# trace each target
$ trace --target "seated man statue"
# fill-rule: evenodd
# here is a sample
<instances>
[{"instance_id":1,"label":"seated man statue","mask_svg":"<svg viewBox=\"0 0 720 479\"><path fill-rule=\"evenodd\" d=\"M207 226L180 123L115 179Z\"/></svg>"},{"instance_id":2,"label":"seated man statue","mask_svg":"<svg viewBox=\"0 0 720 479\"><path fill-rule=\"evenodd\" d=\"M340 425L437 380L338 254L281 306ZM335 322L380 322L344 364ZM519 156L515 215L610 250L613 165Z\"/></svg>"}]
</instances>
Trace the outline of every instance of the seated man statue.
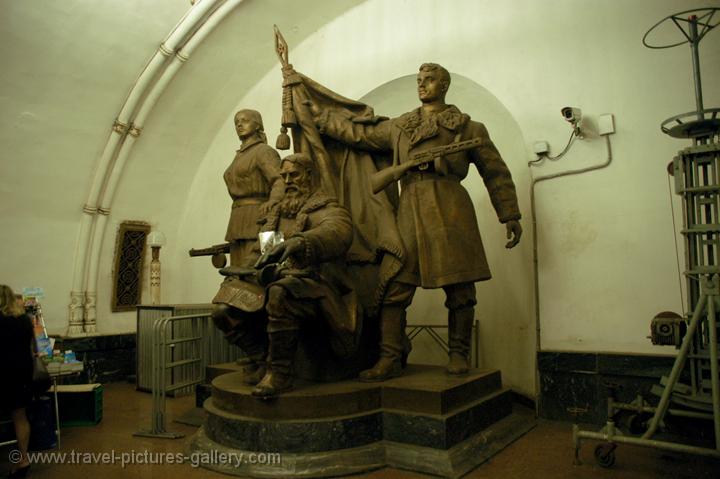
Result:
<instances>
[{"instance_id":1,"label":"seated man statue","mask_svg":"<svg viewBox=\"0 0 720 479\"><path fill-rule=\"evenodd\" d=\"M245 368L245 383L255 384L252 394L259 397L269 397L293 388L293 366L301 324L322 321L325 325L332 352L339 357L346 357L354 353L359 318L355 296L345 277L345 258L353 237L353 228L349 212L319 189L319 179L314 161L307 154L291 154L281 161L280 175L284 184L284 196L261 221L260 238L273 238L267 246L260 240L245 267L231 266L220 271L227 276L213 302L217 304L213 317L215 324L225 333L228 340L243 349L251 361Z\"/></svg>"}]
</instances>

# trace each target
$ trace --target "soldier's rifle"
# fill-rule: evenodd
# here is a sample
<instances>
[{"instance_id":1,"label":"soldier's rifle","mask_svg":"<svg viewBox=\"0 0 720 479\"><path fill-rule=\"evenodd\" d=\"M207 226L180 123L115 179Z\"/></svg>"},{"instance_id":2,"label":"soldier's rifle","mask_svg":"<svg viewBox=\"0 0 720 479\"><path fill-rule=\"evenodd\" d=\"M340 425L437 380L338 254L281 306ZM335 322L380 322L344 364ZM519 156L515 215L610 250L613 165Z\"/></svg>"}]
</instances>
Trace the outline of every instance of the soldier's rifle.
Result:
<instances>
[{"instance_id":1,"label":"soldier's rifle","mask_svg":"<svg viewBox=\"0 0 720 479\"><path fill-rule=\"evenodd\" d=\"M472 149L481 145L483 141L482 137L472 139L431 148L412 154L409 160L400 164L383 169L373 174L371 178L371 184L373 193L377 194L393 183L399 180L407 173L411 170L416 169L422 172L428 170L432 162L436 172L441 175L448 174L442 158L447 155Z\"/></svg>"}]
</instances>

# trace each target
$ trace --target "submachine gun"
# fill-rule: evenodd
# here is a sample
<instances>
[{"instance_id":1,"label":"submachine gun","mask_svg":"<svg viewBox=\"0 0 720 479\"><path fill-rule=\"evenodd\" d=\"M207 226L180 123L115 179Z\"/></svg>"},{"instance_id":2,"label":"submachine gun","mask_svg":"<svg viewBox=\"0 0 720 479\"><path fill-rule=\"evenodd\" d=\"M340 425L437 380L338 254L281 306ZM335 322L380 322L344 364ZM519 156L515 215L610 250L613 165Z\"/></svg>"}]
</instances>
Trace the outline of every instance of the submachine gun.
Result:
<instances>
[{"instance_id":1,"label":"submachine gun","mask_svg":"<svg viewBox=\"0 0 720 479\"><path fill-rule=\"evenodd\" d=\"M383 169L373 174L371 178L371 184L373 193L377 194L393 183L401 179L405 174L414 169L421 171L419 172L427 171L432 163L434 167L434 171L441 175L447 175L447 169L443 157L447 155L472 149L481 145L483 141L482 137L458 142L442 146L435 147L415 153L410 157L409 161Z\"/></svg>"},{"instance_id":2,"label":"submachine gun","mask_svg":"<svg viewBox=\"0 0 720 479\"><path fill-rule=\"evenodd\" d=\"M207 248L195 249L190 249L188 252L190 257L205 256L211 256L211 259L213 266L219 269L224 267L227 263L226 254L230 252L230 243L224 243L211 246Z\"/></svg>"}]
</instances>

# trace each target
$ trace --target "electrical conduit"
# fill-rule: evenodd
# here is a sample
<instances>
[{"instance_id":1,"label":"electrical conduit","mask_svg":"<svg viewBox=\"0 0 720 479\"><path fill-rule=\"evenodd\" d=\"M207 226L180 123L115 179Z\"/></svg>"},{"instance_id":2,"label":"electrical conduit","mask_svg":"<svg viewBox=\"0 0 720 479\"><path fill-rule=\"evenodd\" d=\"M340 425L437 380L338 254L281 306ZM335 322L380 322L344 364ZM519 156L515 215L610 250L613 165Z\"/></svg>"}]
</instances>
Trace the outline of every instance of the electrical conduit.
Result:
<instances>
[{"instance_id":1,"label":"electrical conduit","mask_svg":"<svg viewBox=\"0 0 720 479\"><path fill-rule=\"evenodd\" d=\"M535 187L538 183L562 177L584 173L605 168L611 164L612 160L612 153L609 135L604 135L605 137L607 152L607 158L605 162L597 165L579 169L566 171L533 178L531 184L531 210L532 226L533 248L533 270L534 292L534 306L536 322L536 362L537 360L537 355L541 350L540 300L539 291L538 241L537 236L537 224L535 202ZM536 367L536 394L540 395L539 382L539 374Z\"/></svg>"}]
</instances>

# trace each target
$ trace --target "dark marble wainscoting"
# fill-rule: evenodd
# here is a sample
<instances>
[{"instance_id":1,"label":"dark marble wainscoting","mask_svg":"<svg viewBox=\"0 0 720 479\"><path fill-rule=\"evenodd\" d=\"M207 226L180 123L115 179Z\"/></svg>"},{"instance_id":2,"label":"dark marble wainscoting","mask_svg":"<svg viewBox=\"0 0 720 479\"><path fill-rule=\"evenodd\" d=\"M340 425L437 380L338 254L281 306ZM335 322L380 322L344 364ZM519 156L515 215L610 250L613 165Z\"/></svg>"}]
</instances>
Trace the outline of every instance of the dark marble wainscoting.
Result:
<instances>
[{"instance_id":1,"label":"dark marble wainscoting","mask_svg":"<svg viewBox=\"0 0 720 479\"><path fill-rule=\"evenodd\" d=\"M103 383L125 381L133 379L136 372L136 334L131 332L126 334L103 335L82 337L56 337L55 349L74 351L78 360L84 361L85 369L82 374L77 377L64 378L65 383Z\"/></svg>"},{"instance_id":2,"label":"dark marble wainscoting","mask_svg":"<svg viewBox=\"0 0 720 479\"><path fill-rule=\"evenodd\" d=\"M634 354L585 353L542 351L538 353L538 369L540 381L539 415L543 418L604 425L607 419L607 400L610 388L615 385L616 400L623 402L632 402L640 393L650 404L655 404L658 398L650 393L650 388L659 382L661 377L669 375L674 361L674 356L645 355ZM674 349L668 348L668 354L674 353Z\"/></svg>"}]
</instances>

